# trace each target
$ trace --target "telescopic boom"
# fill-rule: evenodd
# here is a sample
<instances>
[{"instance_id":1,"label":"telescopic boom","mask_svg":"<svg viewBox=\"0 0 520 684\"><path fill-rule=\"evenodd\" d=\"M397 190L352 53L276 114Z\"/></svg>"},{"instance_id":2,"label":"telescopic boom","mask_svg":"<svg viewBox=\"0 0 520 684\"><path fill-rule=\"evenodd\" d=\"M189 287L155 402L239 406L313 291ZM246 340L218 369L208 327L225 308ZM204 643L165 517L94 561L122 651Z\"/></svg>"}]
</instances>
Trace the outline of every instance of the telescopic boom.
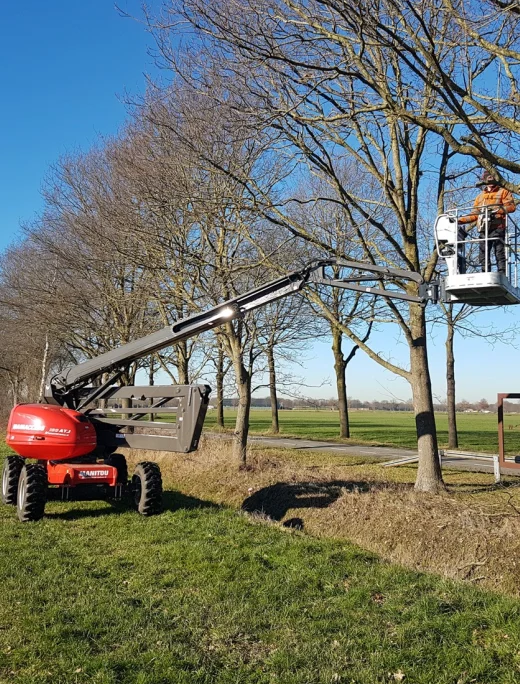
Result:
<instances>
[{"instance_id":1,"label":"telescopic boom","mask_svg":"<svg viewBox=\"0 0 520 684\"><path fill-rule=\"evenodd\" d=\"M410 271L388 268L341 259L315 260L300 269L251 290L245 294L226 301L206 311L190 316L149 335L66 369L50 378L46 388L46 400L79 408L77 401L70 402L71 395L103 375L112 375L105 384L88 392L88 402L102 396L104 387L114 383L129 364L141 358L242 316L248 312L281 298L299 291L308 283L331 286L425 305L428 300L437 301L437 283L425 284L419 274ZM363 281L384 281L391 279L411 280L419 284L419 296L397 291L363 285ZM331 278L326 275L326 268L333 266L366 273L344 278Z\"/></svg>"}]
</instances>

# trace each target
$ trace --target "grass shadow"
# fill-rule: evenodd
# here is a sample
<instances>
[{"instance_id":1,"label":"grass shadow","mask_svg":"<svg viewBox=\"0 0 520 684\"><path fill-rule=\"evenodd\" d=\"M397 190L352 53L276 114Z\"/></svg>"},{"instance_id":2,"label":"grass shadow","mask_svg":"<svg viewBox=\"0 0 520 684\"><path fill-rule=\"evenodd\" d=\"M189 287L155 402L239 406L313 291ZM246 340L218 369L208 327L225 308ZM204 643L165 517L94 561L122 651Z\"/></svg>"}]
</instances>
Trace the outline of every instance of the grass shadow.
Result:
<instances>
[{"instance_id":1,"label":"grass shadow","mask_svg":"<svg viewBox=\"0 0 520 684\"><path fill-rule=\"evenodd\" d=\"M219 509L223 507L213 502L186 495L176 490L163 491L163 509L166 510L173 511L181 509L189 510L194 509L204 509L208 508Z\"/></svg>"},{"instance_id":2,"label":"grass shadow","mask_svg":"<svg viewBox=\"0 0 520 684\"><path fill-rule=\"evenodd\" d=\"M111 505L101 509L75 508L60 512L45 512L45 518L56 520L77 520L85 518L95 518L110 515L120 515L131 509L130 505L122 502L106 502L111 504ZM72 502L64 502L67 503L74 503Z\"/></svg>"},{"instance_id":3,"label":"grass shadow","mask_svg":"<svg viewBox=\"0 0 520 684\"><path fill-rule=\"evenodd\" d=\"M459 490L466 494L489 493L496 492L508 489L513 489L520 488L520 481L503 481L499 483L480 484L478 485L468 482L464 483L451 483L447 485L449 491L459 492Z\"/></svg>"},{"instance_id":4,"label":"grass shadow","mask_svg":"<svg viewBox=\"0 0 520 684\"><path fill-rule=\"evenodd\" d=\"M94 518L109 515L118 515L135 509L128 493L120 501L101 496L99 492L87 487L77 489L68 501L62 503L73 504L77 501L103 501L111 505L99 509L75 508L64 511L46 513L46 517L54 519L73 520L89 517ZM162 511L173 511L183 509L187 510L209 508L217 509L222 508L218 504L183 494L175 490L168 490L163 492ZM61 501L60 489L49 489L48 501Z\"/></svg>"}]
</instances>

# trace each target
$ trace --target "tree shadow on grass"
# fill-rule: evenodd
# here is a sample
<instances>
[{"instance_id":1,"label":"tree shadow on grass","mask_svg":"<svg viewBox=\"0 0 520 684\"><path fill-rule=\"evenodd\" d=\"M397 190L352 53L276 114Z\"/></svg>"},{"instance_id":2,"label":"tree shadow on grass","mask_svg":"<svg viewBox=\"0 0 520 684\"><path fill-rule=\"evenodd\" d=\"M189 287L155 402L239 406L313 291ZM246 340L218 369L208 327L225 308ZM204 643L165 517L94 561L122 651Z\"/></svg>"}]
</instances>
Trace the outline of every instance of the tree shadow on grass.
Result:
<instances>
[{"instance_id":1,"label":"tree shadow on grass","mask_svg":"<svg viewBox=\"0 0 520 684\"><path fill-rule=\"evenodd\" d=\"M275 521L281 521L291 509L313 508L318 509L326 508L333 504L341 495L344 491L357 492L368 492L374 489L374 484L362 481L358 482L336 480L338 481L323 482L277 483L259 490L244 500L242 510L251 513L264 515ZM302 519L295 517L285 521L283 526L303 529L304 524Z\"/></svg>"}]
</instances>

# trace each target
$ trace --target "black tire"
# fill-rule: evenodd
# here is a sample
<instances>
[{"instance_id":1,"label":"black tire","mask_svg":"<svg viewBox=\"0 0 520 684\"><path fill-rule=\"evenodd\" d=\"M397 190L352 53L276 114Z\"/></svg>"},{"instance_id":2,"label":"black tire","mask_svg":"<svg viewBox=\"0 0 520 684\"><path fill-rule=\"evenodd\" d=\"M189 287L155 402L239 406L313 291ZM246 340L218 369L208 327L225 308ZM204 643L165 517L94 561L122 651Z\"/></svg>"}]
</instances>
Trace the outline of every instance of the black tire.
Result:
<instances>
[{"instance_id":1,"label":"black tire","mask_svg":"<svg viewBox=\"0 0 520 684\"><path fill-rule=\"evenodd\" d=\"M37 521L43 517L45 505L47 497L47 476L45 467L39 464L26 464L22 469L19 479L17 497L17 514L20 521L24 522Z\"/></svg>"},{"instance_id":2,"label":"black tire","mask_svg":"<svg viewBox=\"0 0 520 684\"><path fill-rule=\"evenodd\" d=\"M160 469L156 463L150 462L141 462L136 466L131 483L131 493L134 506L141 515L147 516L159 513L162 509L162 479Z\"/></svg>"},{"instance_id":3,"label":"black tire","mask_svg":"<svg viewBox=\"0 0 520 684\"><path fill-rule=\"evenodd\" d=\"M24 459L18 456L7 456L4 462L2 476L1 500L5 504L16 505L18 485L20 474L24 465Z\"/></svg>"},{"instance_id":4,"label":"black tire","mask_svg":"<svg viewBox=\"0 0 520 684\"><path fill-rule=\"evenodd\" d=\"M127 464L126 459L122 454L115 453L108 456L104 459L104 464L117 468L118 476L117 483L126 486L128 479L128 468Z\"/></svg>"}]
</instances>

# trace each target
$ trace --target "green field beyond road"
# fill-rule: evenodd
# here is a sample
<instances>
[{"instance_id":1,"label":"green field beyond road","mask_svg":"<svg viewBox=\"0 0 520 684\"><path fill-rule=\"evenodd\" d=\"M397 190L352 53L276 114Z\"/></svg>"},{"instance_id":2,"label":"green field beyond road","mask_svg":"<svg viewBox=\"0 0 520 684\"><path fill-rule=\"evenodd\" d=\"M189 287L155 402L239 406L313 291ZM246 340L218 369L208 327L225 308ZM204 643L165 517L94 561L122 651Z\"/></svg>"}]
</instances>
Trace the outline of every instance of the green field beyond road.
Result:
<instances>
[{"instance_id":1,"label":"green field beyond road","mask_svg":"<svg viewBox=\"0 0 520 684\"><path fill-rule=\"evenodd\" d=\"M351 442L355 441L392 445L416 450L417 444L414 415L410 412L372 411L352 411L350 415L351 433ZM339 430L339 419L337 411L293 411L279 411L281 435L308 439L323 440L337 439ZM459 445L460 450L497 453L498 449L497 432L497 414L457 414ZM505 428L506 449L508 453L520 453L520 414L505 415ZM267 433L271 425L271 410L253 410L251 412L251 433ZM448 438L448 422L446 413L436 413L437 432L440 446L446 446ZM233 428L237 412L229 410L225 412L225 428ZM215 424L215 410L209 410L205 422L205 428L210 430Z\"/></svg>"}]
</instances>

